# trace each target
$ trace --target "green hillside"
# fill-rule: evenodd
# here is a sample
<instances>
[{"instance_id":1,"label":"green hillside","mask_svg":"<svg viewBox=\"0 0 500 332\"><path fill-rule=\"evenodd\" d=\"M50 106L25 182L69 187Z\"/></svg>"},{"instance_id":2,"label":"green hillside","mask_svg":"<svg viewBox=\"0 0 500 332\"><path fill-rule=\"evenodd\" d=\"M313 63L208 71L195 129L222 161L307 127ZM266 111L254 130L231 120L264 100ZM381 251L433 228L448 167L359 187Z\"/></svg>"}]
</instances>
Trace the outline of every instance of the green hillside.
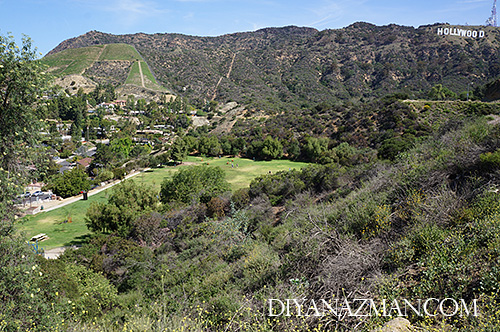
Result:
<instances>
[{"instance_id":1,"label":"green hillside","mask_svg":"<svg viewBox=\"0 0 500 332\"><path fill-rule=\"evenodd\" d=\"M140 54L136 51L134 47L126 44L110 44L106 45L102 53L99 58L100 61L113 60L123 60L134 61L141 60Z\"/></svg>"},{"instance_id":2,"label":"green hillside","mask_svg":"<svg viewBox=\"0 0 500 332\"><path fill-rule=\"evenodd\" d=\"M142 61L136 61L132 66L128 76L124 84L130 84L150 89L157 90L167 91L166 89L158 85L146 62ZM142 80L141 77L141 70L142 72Z\"/></svg>"},{"instance_id":3,"label":"green hillside","mask_svg":"<svg viewBox=\"0 0 500 332\"><path fill-rule=\"evenodd\" d=\"M58 77L69 75L82 75L87 77L98 83L108 83L118 86L124 84L130 84L154 90L166 91L163 87L159 86L156 81L147 64L133 46L121 43L85 47L74 49L69 49L56 53L48 55L42 59L42 63L48 66L51 73ZM139 63L142 65L139 70Z\"/></svg>"},{"instance_id":4,"label":"green hillside","mask_svg":"<svg viewBox=\"0 0 500 332\"><path fill-rule=\"evenodd\" d=\"M41 62L49 67L49 71L56 76L62 76L74 74L82 74L84 70L93 64L99 57L105 46L100 45L98 46L87 47L76 49L68 49L61 52L44 57Z\"/></svg>"}]
</instances>

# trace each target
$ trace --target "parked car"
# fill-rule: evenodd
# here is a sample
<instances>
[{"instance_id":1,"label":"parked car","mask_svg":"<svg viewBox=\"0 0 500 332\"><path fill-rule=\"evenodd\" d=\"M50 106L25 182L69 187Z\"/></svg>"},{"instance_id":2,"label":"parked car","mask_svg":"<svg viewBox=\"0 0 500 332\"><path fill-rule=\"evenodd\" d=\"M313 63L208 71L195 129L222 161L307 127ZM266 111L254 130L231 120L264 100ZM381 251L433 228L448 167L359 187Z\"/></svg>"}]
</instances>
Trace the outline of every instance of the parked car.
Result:
<instances>
[{"instance_id":1,"label":"parked car","mask_svg":"<svg viewBox=\"0 0 500 332\"><path fill-rule=\"evenodd\" d=\"M41 191L36 191L31 195L35 197L36 197L44 195L45 194Z\"/></svg>"},{"instance_id":2,"label":"parked car","mask_svg":"<svg viewBox=\"0 0 500 332\"><path fill-rule=\"evenodd\" d=\"M25 198L27 198L31 197L31 193L29 192L25 192L24 195Z\"/></svg>"}]
</instances>

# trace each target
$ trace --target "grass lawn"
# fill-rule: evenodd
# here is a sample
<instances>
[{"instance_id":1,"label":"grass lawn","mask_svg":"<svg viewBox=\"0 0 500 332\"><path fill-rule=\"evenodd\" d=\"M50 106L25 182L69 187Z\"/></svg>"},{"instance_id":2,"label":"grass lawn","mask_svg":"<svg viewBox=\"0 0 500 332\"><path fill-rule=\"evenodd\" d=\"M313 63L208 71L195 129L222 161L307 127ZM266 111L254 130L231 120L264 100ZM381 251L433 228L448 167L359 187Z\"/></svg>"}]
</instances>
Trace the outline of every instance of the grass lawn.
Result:
<instances>
[{"instance_id":1,"label":"grass lawn","mask_svg":"<svg viewBox=\"0 0 500 332\"><path fill-rule=\"evenodd\" d=\"M34 216L28 216L22 219L18 225L18 229L26 234L27 241L33 236L42 233L48 234L49 239L42 242L38 245L46 249L63 246L78 244L84 241L86 237L90 232L87 228L84 219L87 210L91 202L106 202L110 192L109 189L89 197L87 201L81 200L57 209L47 212L41 212ZM67 222L68 218L71 217L71 223Z\"/></svg>"},{"instance_id":2,"label":"grass lawn","mask_svg":"<svg viewBox=\"0 0 500 332\"><path fill-rule=\"evenodd\" d=\"M262 175L267 174L271 171L273 173L280 171L287 171L290 169L299 169L308 165L308 163L294 162L287 160L258 161L254 161L250 159L240 158L227 158L229 157L215 158L188 157L187 161L199 164L209 164L209 166L220 166L225 171L227 181L232 185L232 191L249 186L250 182L255 178Z\"/></svg>"},{"instance_id":3,"label":"grass lawn","mask_svg":"<svg viewBox=\"0 0 500 332\"><path fill-rule=\"evenodd\" d=\"M233 191L248 186L253 179L261 175L267 174L270 170L273 174L278 171L293 169L299 169L308 165L308 163L294 162L287 160L259 161L254 161L250 159L238 158L230 158L226 157L218 158L194 157L190 156L185 160L186 164L173 167L165 167L151 170L134 177L134 181L153 186L158 192L165 177L170 177L180 168L185 167L190 164L214 166L219 166L225 171L227 180L231 185Z\"/></svg>"},{"instance_id":4,"label":"grass lawn","mask_svg":"<svg viewBox=\"0 0 500 332\"><path fill-rule=\"evenodd\" d=\"M49 239L41 242L40 246L46 249L82 243L90 233L85 224L84 219L87 210L91 202L105 202L113 189L111 188L89 197L88 201L81 200L52 211L40 213L34 216L25 217L17 228L26 233L26 239L43 232L48 235ZM133 177L132 180L138 183L151 186L158 192L165 177L171 177L177 170L192 164L214 166L219 166L225 171L227 180L231 185L233 191L248 186L252 179L261 175L289 169L299 169L308 165L307 163L295 162L284 160L262 161L255 161L248 159L223 157L219 158L193 157L189 156L183 165L153 169ZM71 215L72 222L64 223L68 218Z\"/></svg>"}]
</instances>

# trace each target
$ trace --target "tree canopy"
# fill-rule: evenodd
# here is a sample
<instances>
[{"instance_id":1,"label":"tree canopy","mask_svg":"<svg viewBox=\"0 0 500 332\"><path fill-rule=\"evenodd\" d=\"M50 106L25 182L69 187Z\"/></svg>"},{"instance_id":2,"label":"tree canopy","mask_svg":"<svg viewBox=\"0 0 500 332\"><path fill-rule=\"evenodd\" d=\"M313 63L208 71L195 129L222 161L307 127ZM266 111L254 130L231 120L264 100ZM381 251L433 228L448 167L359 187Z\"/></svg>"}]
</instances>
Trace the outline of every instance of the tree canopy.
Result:
<instances>
[{"instance_id":1,"label":"tree canopy","mask_svg":"<svg viewBox=\"0 0 500 332\"><path fill-rule=\"evenodd\" d=\"M175 201L188 204L198 202L207 203L214 197L223 193L229 190L229 185L225 179L223 170L219 167L191 166L180 170L170 179L166 178L161 186L161 198L162 202L167 203Z\"/></svg>"},{"instance_id":2,"label":"tree canopy","mask_svg":"<svg viewBox=\"0 0 500 332\"><path fill-rule=\"evenodd\" d=\"M27 37L22 38L22 47L17 46L13 36L0 36L0 217L5 218L13 213L12 202L14 195L22 191L22 186L25 181L25 175L29 169L34 169L32 148L36 146L40 125L37 103L45 85L45 76L37 60L36 49L32 48L31 40Z\"/></svg>"},{"instance_id":3,"label":"tree canopy","mask_svg":"<svg viewBox=\"0 0 500 332\"><path fill-rule=\"evenodd\" d=\"M124 181L115 187L112 194L109 198L107 204L93 202L89 208L85 219L88 228L95 232L116 232L123 236L128 235L134 222L140 215L154 210L158 202L155 191L147 186L139 185L132 181Z\"/></svg>"},{"instance_id":4,"label":"tree canopy","mask_svg":"<svg viewBox=\"0 0 500 332\"><path fill-rule=\"evenodd\" d=\"M76 167L62 174L60 174L54 178L51 188L55 194L65 198L77 195L82 191L86 191L90 189L91 183L86 173L80 167Z\"/></svg>"}]
</instances>

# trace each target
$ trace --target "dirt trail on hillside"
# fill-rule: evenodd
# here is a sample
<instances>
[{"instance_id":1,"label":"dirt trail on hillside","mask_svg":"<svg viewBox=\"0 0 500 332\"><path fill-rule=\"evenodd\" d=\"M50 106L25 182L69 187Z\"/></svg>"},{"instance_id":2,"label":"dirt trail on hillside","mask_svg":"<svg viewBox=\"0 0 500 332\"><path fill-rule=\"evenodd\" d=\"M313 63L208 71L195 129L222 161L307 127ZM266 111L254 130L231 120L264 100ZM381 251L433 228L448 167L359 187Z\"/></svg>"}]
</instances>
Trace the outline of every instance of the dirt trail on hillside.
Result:
<instances>
[{"instance_id":1,"label":"dirt trail on hillside","mask_svg":"<svg viewBox=\"0 0 500 332\"><path fill-rule=\"evenodd\" d=\"M226 78L229 79L233 68L234 63L237 53L234 53L229 68ZM211 100L214 100L216 96L217 92L222 80L225 77L220 77L217 84L216 85Z\"/></svg>"},{"instance_id":2,"label":"dirt trail on hillside","mask_svg":"<svg viewBox=\"0 0 500 332\"><path fill-rule=\"evenodd\" d=\"M145 85L144 78L142 70L141 61L138 61L139 69L139 71L141 79L142 87L145 88Z\"/></svg>"},{"instance_id":3,"label":"dirt trail on hillside","mask_svg":"<svg viewBox=\"0 0 500 332\"><path fill-rule=\"evenodd\" d=\"M232 71L235 59L237 54L235 53L233 56L229 69L229 70L226 77L227 77L228 80L230 77L230 75Z\"/></svg>"}]
</instances>

